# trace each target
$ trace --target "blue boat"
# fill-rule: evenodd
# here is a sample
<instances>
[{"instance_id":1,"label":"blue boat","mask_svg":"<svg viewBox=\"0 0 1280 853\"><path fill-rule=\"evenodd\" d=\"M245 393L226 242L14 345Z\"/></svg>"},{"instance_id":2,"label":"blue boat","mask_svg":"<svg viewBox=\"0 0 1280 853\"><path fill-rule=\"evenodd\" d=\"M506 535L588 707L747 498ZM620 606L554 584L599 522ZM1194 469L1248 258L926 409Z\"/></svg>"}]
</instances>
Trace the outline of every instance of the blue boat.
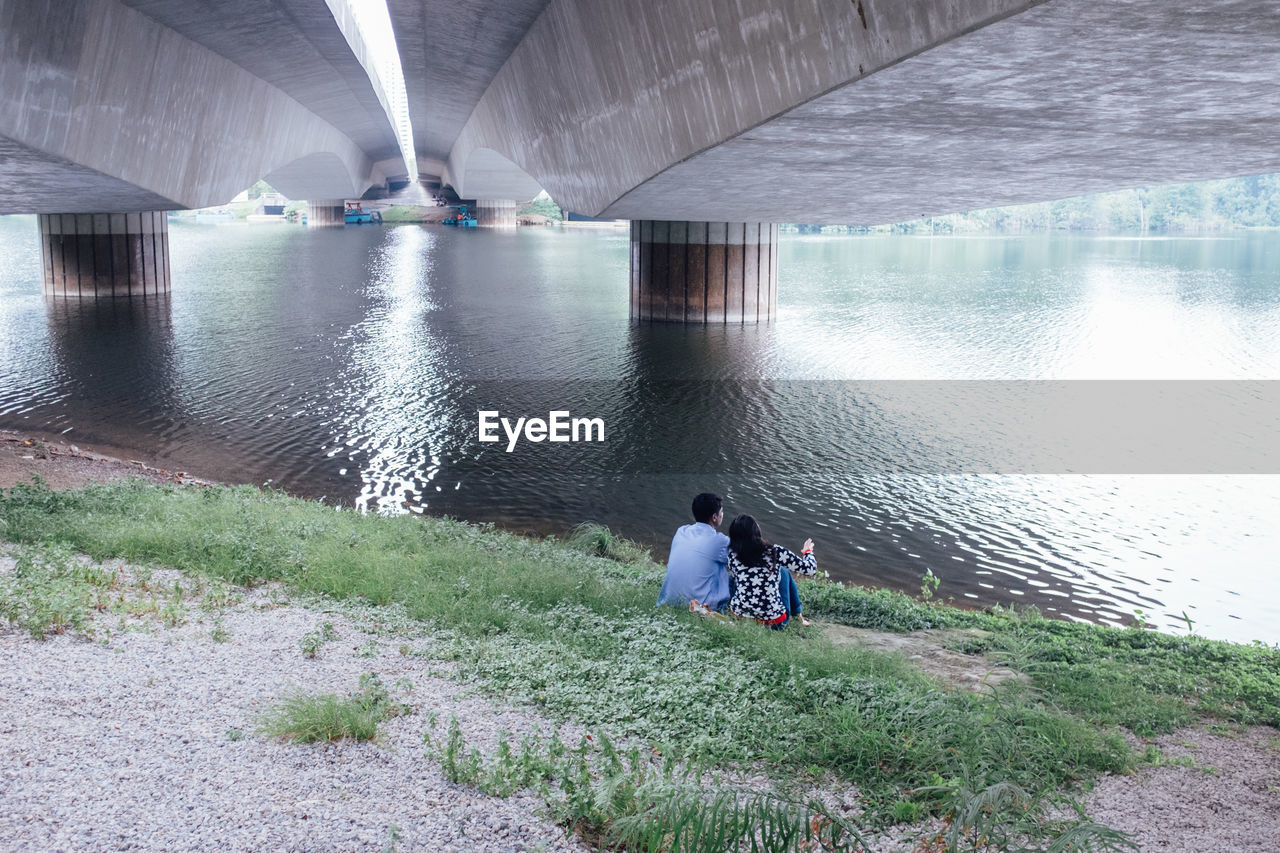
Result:
<instances>
[{"instance_id":1,"label":"blue boat","mask_svg":"<svg viewBox=\"0 0 1280 853\"><path fill-rule=\"evenodd\" d=\"M344 223L348 225L357 224L382 224L383 218L380 211L376 211L364 212L360 202L347 202L344 214Z\"/></svg>"},{"instance_id":2,"label":"blue boat","mask_svg":"<svg viewBox=\"0 0 1280 853\"><path fill-rule=\"evenodd\" d=\"M470 213L468 205L460 204L458 207L458 211L455 217L443 220L443 224L449 226L472 228L479 226L476 218Z\"/></svg>"}]
</instances>

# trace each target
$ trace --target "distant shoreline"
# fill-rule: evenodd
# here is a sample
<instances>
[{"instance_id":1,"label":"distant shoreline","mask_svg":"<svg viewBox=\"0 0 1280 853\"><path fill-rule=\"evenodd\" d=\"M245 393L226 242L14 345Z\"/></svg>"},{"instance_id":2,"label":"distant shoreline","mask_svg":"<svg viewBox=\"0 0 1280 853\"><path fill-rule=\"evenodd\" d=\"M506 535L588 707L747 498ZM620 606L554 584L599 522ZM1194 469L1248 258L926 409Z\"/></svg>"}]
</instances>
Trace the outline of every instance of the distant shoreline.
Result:
<instances>
[{"instance_id":1,"label":"distant shoreline","mask_svg":"<svg viewBox=\"0 0 1280 853\"><path fill-rule=\"evenodd\" d=\"M30 481L35 474L55 489L75 489L95 482L103 483L130 477L142 477L158 483L170 483L186 485L215 485L220 483L181 470L171 471L159 465L155 458L122 459L94 447L82 447L78 444L50 438L39 434L0 429L0 488L10 488L19 483Z\"/></svg>"}]
</instances>

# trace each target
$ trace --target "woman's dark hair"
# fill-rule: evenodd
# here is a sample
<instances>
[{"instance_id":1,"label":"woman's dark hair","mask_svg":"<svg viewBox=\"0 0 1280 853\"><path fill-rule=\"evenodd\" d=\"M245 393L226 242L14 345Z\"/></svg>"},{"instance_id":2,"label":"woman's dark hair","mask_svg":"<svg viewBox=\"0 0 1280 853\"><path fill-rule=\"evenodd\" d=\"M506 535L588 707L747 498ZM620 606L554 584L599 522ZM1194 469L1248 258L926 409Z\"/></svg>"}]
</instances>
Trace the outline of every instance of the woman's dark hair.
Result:
<instances>
[{"instance_id":1,"label":"woman's dark hair","mask_svg":"<svg viewBox=\"0 0 1280 853\"><path fill-rule=\"evenodd\" d=\"M764 539L760 528L755 519L749 514L739 514L731 523L728 534L730 539L729 547L744 566L758 566L765 565L765 554L771 547L771 543Z\"/></svg>"}]
</instances>

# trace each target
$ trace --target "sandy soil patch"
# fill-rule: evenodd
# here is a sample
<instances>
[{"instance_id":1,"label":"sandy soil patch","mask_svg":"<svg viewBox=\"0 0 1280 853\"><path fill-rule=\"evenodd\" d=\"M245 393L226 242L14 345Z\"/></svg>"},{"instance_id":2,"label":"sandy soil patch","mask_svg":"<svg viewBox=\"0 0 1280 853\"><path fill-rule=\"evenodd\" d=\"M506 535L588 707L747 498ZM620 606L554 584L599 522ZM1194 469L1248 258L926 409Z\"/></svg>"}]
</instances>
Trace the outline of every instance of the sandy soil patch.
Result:
<instances>
[{"instance_id":1,"label":"sandy soil patch","mask_svg":"<svg viewBox=\"0 0 1280 853\"><path fill-rule=\"evenodd\" d=\"M1013 670L995 665L984 656L965 654L945 647L960 644L963 640L989 636L988 632L977 629L938 629L904 633L885 632L824 623L822 629L825 636L836 645L852 645L882 651L898 653L925 672L937 678L949 687L981 692L989 691L1004 681L1026 678Z\"/></svg>"},{"instance_id":2,"label":"sandy soil patch","mask_svg":"<svg viewBox=\"0 0 1280 853\"><path fill-rule=\"evenodd\" d=\"M38 475L56 490L81 488L91 483L102 483L130 477L142 477L157 482L204 484L209 482L180 471L170 471L147 464L141 460L124 460L81 448L74 444L43 439L0 430L0 488L9 488L18 483L30 481L32 475Z\"/></svg>"}]
</instances>

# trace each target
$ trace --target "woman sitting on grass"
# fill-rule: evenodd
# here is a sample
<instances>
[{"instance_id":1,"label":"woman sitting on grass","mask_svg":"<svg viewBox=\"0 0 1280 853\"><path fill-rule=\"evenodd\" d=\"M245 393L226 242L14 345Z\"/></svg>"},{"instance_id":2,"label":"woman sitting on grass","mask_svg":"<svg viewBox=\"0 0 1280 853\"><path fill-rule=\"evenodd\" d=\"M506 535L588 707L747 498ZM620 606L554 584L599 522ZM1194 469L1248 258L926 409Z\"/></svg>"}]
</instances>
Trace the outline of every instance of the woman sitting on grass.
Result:
<instances>
[{"instance_id":1,"label":"woman sitting on grass","mask_svg":"<svg viewBox=\"0 0 1280 853\"><path fill-rule=\"evenodd\" d=\"M791 618L797 618L806 626L811 623L801 616L801 604L791 571L808 576L815 575L817 568L812 539L806 539L801 556L784 547L764 540L759 525L751 515L739 514L730 525L727 570L733 582L733 592L727 610L736 615L752 619L776 629L784 627Z\"/></svg>"}]
</instances>

